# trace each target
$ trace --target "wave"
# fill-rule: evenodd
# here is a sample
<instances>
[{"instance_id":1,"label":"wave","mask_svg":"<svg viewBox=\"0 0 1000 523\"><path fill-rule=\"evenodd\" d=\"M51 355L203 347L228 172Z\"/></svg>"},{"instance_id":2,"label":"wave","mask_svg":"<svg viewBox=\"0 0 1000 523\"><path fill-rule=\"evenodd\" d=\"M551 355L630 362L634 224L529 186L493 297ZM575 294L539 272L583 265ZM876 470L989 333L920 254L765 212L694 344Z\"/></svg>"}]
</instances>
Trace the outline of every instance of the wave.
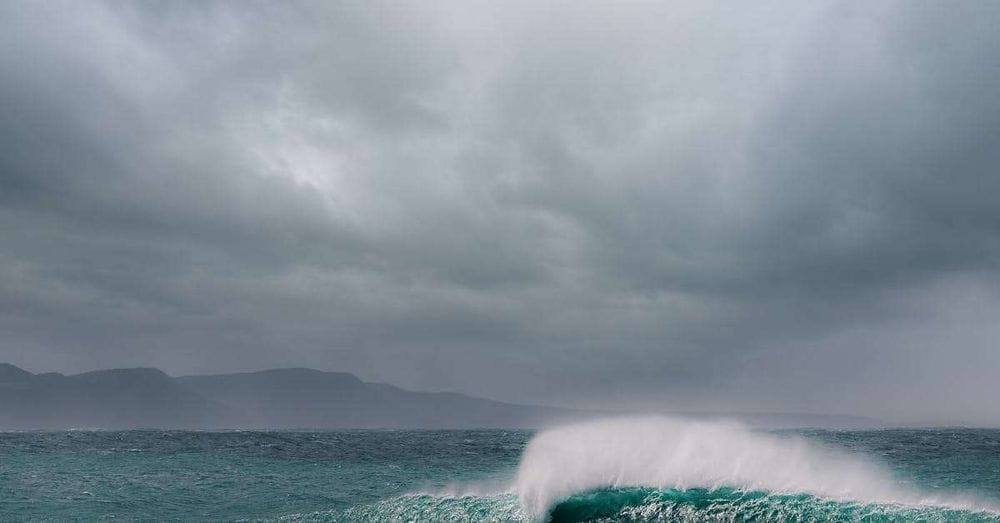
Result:
<instances>
[{"instance_id":1,"label":"wave","mask_svg":"<svg viewBox=\"0 0 1000 523\"><path fill-rule=\"evenodd\" d=\"M342 512L324 512L287 516L281 520L291 522L375 522L390 521L467 522L472 521L495 522L533 522L542 519L554 523L582 522L655 521L678 523L753 521L797 522L802 521L868 521L891 522L928 521L1000 523L1000 515L994 513L933 506L916 507L903 505L824 500L806 494L782 495L760 492L748 492L725 488L713 490L700 489L676 490L620 487L599 489L574 494L558 502L544 516L529 515L520 506L515 494L455 497L426 494L407 495L389 499L374 504L357 506Z\"/></svg>"},{"instance_id":2,"label":"wave","mask_svg":"<svg viewBox=\"0 0 1000 523\"><path fill-rule=\"evenodd\" d=\"M749 492L725 488L713 490L691 489L683 491L642 488L608 488L574 495L556 504L547 515L551 523L594 521L667 521L671 522L794 521L884 521L888 522L929 521L1000 522L1000 516L994 513L936 506L918 506L826 500L805 494L781 495L762 492Z\"/></svg>"},{"instance_id":3,"label":"wave","mask_svg":"<svg viewBox=\"0 0 1000 523\"><path fill-rule=\"evenodd\" d=\"M700 422L661 417L641 417L587 422L550 429L537 434L526 446L513 481L455 485L439 491L410 494L350 508L345 511L291 516L288 521L549 521L556 522L605 521L659 521L682 522L725 521L986 521L1000 523L1000 506L968 495L921 492L901 485L888 471L858 455L827 448L798 436L761 433L734 423Z\"/></svg>"},{"instance_id":4,"label":"wave","mask_svg":"<svg viewBox=\"0 0 1000 523\"><path fill-rule=\"evenodd\" d=\"M996 505L969 496L931 494L903 488L885 470L854 455L822 447L800 437L759 433L735 423L689 421L662 417L645 417L586 422L543 431L532 439L525 450L513 486L523 510L531 519L587 520L578 516L599 505L605 513L610 506L643 507L651 518L659 511L670 511L677 507L700 510L710 507L737 512L763 506L769 510L801 504L839 510L849 506L877 505L892 510L940 510L982 515L994 519L1000 511ZM764 519L787 519L780 513ZM629 519L625 514L604 517ZM713 500L707 506L697 500ZM565 519L561 515L576 514Z\"/></svg>"}]
</instances>

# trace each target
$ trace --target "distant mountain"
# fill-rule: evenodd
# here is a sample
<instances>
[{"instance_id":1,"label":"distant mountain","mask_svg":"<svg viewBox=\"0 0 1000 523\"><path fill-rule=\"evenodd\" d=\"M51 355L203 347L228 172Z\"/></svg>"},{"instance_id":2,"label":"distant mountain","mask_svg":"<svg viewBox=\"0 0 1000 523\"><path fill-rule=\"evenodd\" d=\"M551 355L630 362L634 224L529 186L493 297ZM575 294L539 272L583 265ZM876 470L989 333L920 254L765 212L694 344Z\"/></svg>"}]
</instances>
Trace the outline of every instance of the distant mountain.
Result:
<instances>
[{"instance_id":1,"label":"distant mountain","mask_svg":"<svg viewBox=\"0 0 1000 523\"><path fill-rule=\"evenodd\" d=\"M223 425L216 422L223 420L228 424L238 420L238 416L225 407L185 387L159 370L146 368L104 370L69 376L53 373L35 375L8 364L0 364L0 428L113 428L158 427L194 428Z\"/></svg>"},{"instance_id":2,"label":"distant mountain","mask_svg":"<svg viewBox=\"0 0 1000 523\"><path fill-rule=\"evenodd\" d=\"M500 428L537 427L581 414L567 409L518 405L471 397L454 393L412 392L389 385L363 382L354 375L338 372L325 372L309 369L278 369L249 373L179 377L176 381L205 396L247 415L254 426L286 428L312 427L329 428L367 428L390 427L429 428Z\"/></svg>"},{"instance_id":3,"label":"distant mountain","mask_svg":"<svg viewBox=\"0 0 1000 523\"><path fill-rule=\"evenodd\" d=\"M0 429L51 429L84 428L118 429L141 428L237 429L430 428L536 428L587 417L617 415L612 412L598 412L506 403L446 392L414 392L385 384L364 382L352 374L295 368L231 374L171 377L157 369L145 368L103 370L68 376L56 373L33 374L10 364L0 363ZM821 427L836 428L862 428L882 426L881 422L870 418L800 414L724 414L647 412L702 420L733 419L754 426L768 428Z\"/></svg>"},{"instance_id":4,"label":"distant mountain","mask_svg":"<svg viewBox=\"0 0 1000 523\"><path fill-rule=\"evenodd\" d=\"M173 378L156 369L143 368L104 370L68 376L55 373L33 374L9 364L0 364L0 429L129 428L519 428L537 427L581 416L580 412L567 409L509 404L452 393L411 392L389 385L364 382L351 374L303 369L281 369L247 373Z\"/></svg>"}]
</instances>

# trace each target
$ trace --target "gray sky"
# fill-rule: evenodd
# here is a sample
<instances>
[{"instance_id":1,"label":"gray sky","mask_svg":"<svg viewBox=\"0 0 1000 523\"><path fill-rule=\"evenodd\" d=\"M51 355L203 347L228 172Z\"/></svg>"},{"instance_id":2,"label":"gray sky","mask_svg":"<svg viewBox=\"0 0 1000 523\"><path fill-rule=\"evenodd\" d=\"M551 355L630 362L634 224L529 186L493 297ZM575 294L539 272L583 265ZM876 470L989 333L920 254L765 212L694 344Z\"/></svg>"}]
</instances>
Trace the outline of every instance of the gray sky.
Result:
<instances>
[{"instance_id":1,"label":"gray sky","mask_svg":"<svg viewBox=\"0 0 1000 523\"><path fill-rule=\"evenodd\" d=\"M1000 3L992 2L444 2L357 2L0 2L0 358L34 371L80 371L113 366L155 366L175 375L299 365L347 372L423 390L453 390L507 400L583 406L855 413L892 419L1000 423L1000 349Z\"/></svg>"}]
</instances>

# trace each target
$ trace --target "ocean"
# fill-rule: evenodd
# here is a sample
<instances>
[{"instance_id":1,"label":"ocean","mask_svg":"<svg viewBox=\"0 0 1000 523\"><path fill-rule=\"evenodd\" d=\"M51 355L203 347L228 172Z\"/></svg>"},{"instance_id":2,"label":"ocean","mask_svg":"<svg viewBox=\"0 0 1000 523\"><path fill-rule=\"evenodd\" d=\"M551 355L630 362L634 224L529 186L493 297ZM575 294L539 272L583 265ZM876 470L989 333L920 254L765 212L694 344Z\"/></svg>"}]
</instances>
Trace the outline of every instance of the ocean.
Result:
<instances>
[{"instance_id":1,"label":"ocean","mask_svg":"<svg viewBox=\"0 0 1000 523\"><path fill-rule=\"evenodd\" d=\"M695 422L664 418L639 418L597 421L540 431L469 430L247 431L212 432L147 430L119 431L0 432L0 521L126 520L237 521L1000 521L1000 430L955 428L848 431L824 430L762 431L724 423Z\"/></svg>"}]
</instances>

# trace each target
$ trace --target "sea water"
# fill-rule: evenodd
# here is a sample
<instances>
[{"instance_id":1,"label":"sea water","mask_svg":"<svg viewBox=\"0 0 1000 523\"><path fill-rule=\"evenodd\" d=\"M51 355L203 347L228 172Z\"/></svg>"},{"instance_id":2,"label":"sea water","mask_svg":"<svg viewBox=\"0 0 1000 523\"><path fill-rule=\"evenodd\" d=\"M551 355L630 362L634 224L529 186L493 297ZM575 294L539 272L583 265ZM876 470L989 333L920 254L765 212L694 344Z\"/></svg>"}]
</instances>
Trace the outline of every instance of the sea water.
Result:
<instances>
[{"instance_id":1,"label":"sea water","mask_svg":"<svg viewBox=\"0 0 1000 523\"><path fill-rule=\"evenodd\" d=\"M692 422L666 418L636 418L588 422L540 431L411 431L407 430L259 432L123 431L0 432L0 520L373 521L1000 521L1000 430L954 428L853 431L808 430L767 432L725 423Z\"/></svg>"}]
</instances>

